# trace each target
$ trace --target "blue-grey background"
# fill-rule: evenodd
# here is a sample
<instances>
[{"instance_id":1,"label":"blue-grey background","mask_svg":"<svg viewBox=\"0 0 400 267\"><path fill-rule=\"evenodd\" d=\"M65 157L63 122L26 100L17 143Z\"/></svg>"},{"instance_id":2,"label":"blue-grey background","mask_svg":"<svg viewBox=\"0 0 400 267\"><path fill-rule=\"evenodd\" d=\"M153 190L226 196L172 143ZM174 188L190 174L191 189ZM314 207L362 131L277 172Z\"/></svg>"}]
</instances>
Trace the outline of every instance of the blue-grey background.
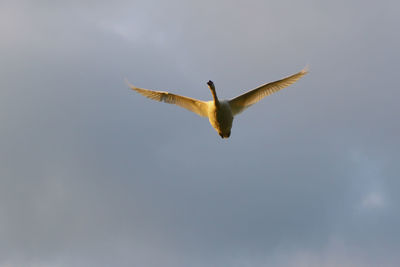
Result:
<instances>
[{"instance_id":1,"label":"blue-grey background","mask_svg":"<svg viewBox=\"0 0 400 267\"><path fill-rule=\"evenodd\" d=\"M399 118L400 22L398 1L318 1L312 0L290 1L176 1L149 0L143 1L45 1L1 0L0 8L0 266L133 266L162 267L190 266L400 266L400 235ZM263 83L276 80L299 71L308 64L311 72L295 84L265 99L235 118L230 140L222 140L205 119L178 107L151 101L128 89L123 78L141 87L172 92L205 100L212 98L205 82L214 80L220 98L231 98Z\"/></svg>"}]
</instances>

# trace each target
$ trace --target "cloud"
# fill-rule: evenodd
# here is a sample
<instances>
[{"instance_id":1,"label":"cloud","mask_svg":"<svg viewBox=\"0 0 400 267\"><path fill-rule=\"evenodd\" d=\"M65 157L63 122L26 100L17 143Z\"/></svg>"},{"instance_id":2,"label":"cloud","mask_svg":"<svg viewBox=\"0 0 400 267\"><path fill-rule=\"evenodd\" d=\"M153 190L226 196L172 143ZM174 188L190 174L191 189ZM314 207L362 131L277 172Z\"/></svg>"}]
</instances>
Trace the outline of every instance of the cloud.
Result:
<instances>
[{"instance_id":1,"label":"cloud","mask_svg":"<svg viewBox=\"0 0 400 267\"><path fill-rule=\"evenodd\" d=\"M380 208L384 207L385 203L381 194L376 192L373 192L369 194L363 199L362 204L363 207L369 209Z\"/></svg>"}]
</instances>

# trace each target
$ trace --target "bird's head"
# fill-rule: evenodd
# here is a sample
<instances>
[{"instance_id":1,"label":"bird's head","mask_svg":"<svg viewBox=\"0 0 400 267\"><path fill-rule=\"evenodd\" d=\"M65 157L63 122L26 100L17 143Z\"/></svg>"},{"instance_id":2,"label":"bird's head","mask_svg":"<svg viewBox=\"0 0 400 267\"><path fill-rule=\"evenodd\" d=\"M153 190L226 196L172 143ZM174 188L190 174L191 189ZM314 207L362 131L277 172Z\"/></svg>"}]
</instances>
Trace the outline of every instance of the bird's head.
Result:
<instances>
[{"instance_id":1,"label":"bird's head","mask_svg":"<svg viewBox=\"0 0 400 267\"><path fill-rule=\"evenodd\" d=\"M214 86L214 84L210 79L207 83L208 86L213 88Z\"/></svg>"}]
</instances>

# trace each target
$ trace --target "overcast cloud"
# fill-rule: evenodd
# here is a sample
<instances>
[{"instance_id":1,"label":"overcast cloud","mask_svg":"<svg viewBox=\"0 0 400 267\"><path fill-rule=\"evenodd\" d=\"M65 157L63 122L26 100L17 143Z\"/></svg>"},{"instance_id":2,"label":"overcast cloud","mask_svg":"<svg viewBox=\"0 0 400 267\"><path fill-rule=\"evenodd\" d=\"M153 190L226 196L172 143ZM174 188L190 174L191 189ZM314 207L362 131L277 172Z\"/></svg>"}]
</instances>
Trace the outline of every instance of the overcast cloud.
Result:
<instances>
[{"instance_id":1,"label":"overcast cloud","mask_svg":"<svg viewBox=\"0 0 400 267\"><path fill-rule=\"evenodd\" d=\"M171 266L400 266L400 218L399 175L400 141L398 72L400 68L399 3L395 1L176 1L45 1L1 0L0 5L0 266ZM129 90L123 79L145 88L168 91L205 100L212 98L205 83L210 79L214 81L220 98L230 98L266 82L276 80L301 70L308 63L311 72L294 85L267 98L235 118L231 138L222 140L206 120L175 106L152 102Z\"/></svg>"}]
</instances>

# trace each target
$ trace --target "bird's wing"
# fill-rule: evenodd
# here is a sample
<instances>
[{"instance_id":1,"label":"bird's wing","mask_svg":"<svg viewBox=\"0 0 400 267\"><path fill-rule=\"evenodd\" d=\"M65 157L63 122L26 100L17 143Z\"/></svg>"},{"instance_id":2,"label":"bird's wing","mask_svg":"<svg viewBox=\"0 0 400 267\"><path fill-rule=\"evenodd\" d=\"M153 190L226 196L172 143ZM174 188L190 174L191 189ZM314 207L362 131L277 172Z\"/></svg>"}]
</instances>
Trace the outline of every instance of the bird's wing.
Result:
<instances>
[{"instance_id":1,"label":"bird's wing","mask_svg":"<svg viewBox=\"0 0 400 267\"><path fill-rule=\"evenodd\" d=\"M154 91L146 89L136 87L133 85L128 83L129 87L133 90L150 99L171 104L174 104L193 112L199 115L204 117L208 117L208 105L206 102L199 100L162 91Z\"/></svg>"},{"instance_id":2,"label":"bird's wing","mask_svg":"<svg viewBox=\"0 0 400 267\"><path fill-rule=\"evenodd\" d=\"M229 100L229 102L233 115L239 114L247 108L261 100L263 98L284 88L294 83L298 80L303 76L308 73L307 67L301 71L295 74L280 80L262 85L241 95Z\"/></svg>"}]
</instances>

